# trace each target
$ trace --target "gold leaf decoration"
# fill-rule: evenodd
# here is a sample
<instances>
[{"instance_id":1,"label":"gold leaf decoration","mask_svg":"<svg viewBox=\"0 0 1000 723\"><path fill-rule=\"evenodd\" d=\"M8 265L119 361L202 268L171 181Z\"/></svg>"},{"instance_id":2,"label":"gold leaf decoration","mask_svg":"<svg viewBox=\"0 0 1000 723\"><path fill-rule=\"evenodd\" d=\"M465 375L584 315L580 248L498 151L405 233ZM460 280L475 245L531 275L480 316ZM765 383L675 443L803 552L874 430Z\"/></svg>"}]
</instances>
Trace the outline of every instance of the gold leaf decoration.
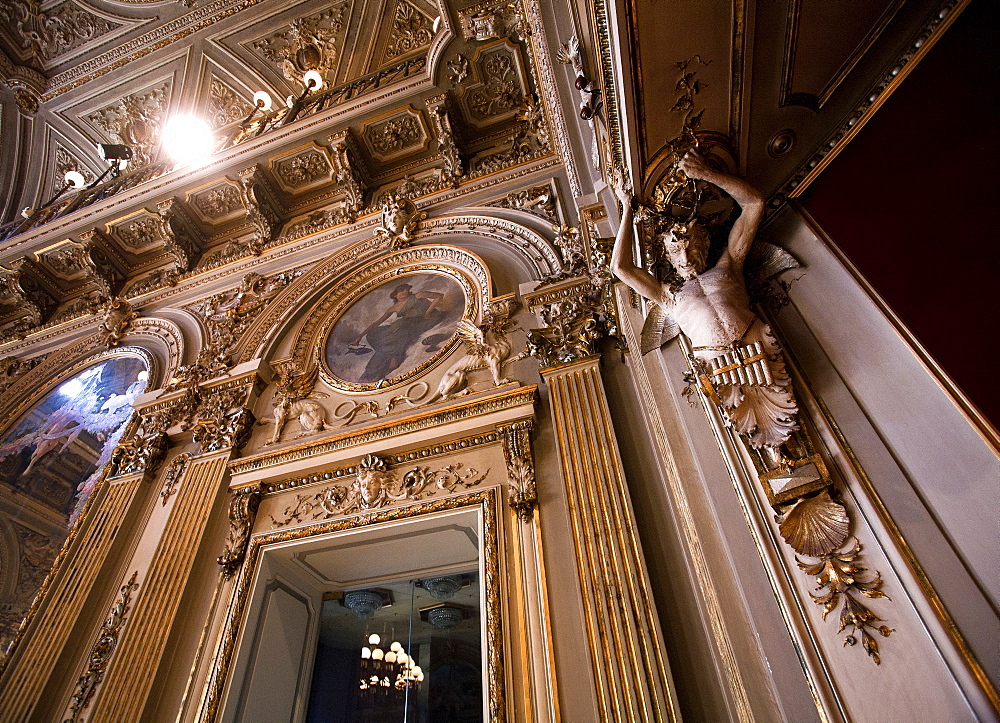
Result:
<instances>
[{"instance_id":1,"label":"gold leaf decoration","mask_svg":"<svg viewBox=\"0 0 1000 723\"><path fill-rule=\"evenodd\" d=\"M796 559L798 566L807 574L815 576L818 590L826 589L825 593L811 596L816 603L823 606L823 619L838 606L842 595L844 602L840 617L838 633L851 628L844 640L844 646L856 645L860 636L863 648L877 665L881 663L877 640L871 633L875 632L887 638L894 630L885 625L874 625L882 620L850 593L857 592L869 598L890 598L880 589L882 581L878 572L871 581L861 581L857 578L867 570L856 562L862 547L856 538L853 547L850 551L820 555L817 563L809 563Z\"/></svg>"},{"instance_id":2,"label":"gold leaf decoration","mask_svg":"<svg viewBox=\"0 0 1000 723\"><path fill-rule=\"evenodd\" d=\"M814 496L800 499L785 515L779 526L780 533L785 540L797 553L814 557L821 557L830 553L839 548L846 541L849 531L849 518L843 505L833 500L827 489Z\"/></svg>"}]
</instances>

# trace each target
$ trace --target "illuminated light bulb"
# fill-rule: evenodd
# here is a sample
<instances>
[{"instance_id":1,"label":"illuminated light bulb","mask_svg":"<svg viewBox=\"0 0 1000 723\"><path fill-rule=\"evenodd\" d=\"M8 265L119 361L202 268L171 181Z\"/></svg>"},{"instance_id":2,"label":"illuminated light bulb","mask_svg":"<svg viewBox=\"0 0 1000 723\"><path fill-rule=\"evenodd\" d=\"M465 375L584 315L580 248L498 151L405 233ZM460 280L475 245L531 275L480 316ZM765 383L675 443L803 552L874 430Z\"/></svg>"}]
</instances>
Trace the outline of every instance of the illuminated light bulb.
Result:
<instances>
[{"instance_id":1,"label":"illuminated light bulb","mask_svg":"<svg viewBox=\"0 0 1000 723\"><path fill-rule=\"evenodd\" d=\"M409 659L405 653L401 652L395 655L395 659L396 657L396 662L402 665L405 665Z\"/></svg>"},{"instance_id":2,"label":"illuminated light bulb","mask_svg":"<svg viewBox=\"0 0 1000 723\"><path fill-rule=\"evenodd\" d=\"M397 653L402 651L402 645L398 642L393 642L390 647L390 650Z\"/></svg>"},{"instance_id":3,"label":"illuminated light bulb","mask_svg":"<svg viewBox=\"0 0 1000 723\"><path fill-rule=\"evenodd\" d=\"M164 149L180 166L200 166L207 163L215 147L215 139L211 130L205 121L190 115L181 115L170 118L165 124L161 138Z\"/></svg>"},{"instance_id":4,"label":"illuminated light bulb","mask_svg":"<svg viewBox=\"0 0 1000 723\"><path fill-rule=\"evenodd\" d=\"M417 682L421 682L424 680L424 676L423 672L420 672L416 677Z\"/></svg>"},{"instance_id":5,"label":"illuminated light bulb","mask_svg":"<svg viewBox=\"0 0 1000 723\"><path fill-rule=\"evenodd\" d=\"M369 659L372 657L372 653L371 649L366 646L361 649L361 657L364 659Z\"/></svg>"},{"instance_id":6,"label":"illuminated light bulb","mask_svg":"<svg viewBox=\"0 0 1000 723\"><path fill-rule=\"evenodd\" d=\"M418 665L413 667L412 672L413 674L417 676L421 676L422 674L422 668Z\"/></svg>"},{"instance_id":7,"label":"illuminated light bulb","mask_svg":"<svg viewBox=\"0 0 1000 723\"><path fill-rule=\"evenodd\" d=\"M390 651L384 655L384 660L389 663L393 663L397 661L397 657L395 652Z\"/></svg>"},{"instance_id":8,"label":"illuminated light bulb","mask_svg":"<svg viewBox=\"0 0 1000 723\"><path fill-rule=\"evenodd\" d=\"M323 77L315 70L307 70L303 76L303 83L307 89L311 91L319 89L323 86Z\"/></svg>"},{"instance_id":9,"label":"illuminated light bulb","mask_svg":"<svg viewBox=\"0 0 1000 723\"><path fill-rule=\"evenodd\" d=\"M379 681L379 679L377 675L372 675L370 679L371 686L372 685L378 685Z\"/></svg>"},{"instance_id":10,"label":"illuminated light bulb","mask_svg":"<svg viewBox=\"0 0 1000 723\"><path fill-rule=\"evenodd\" d=\"M384 652L379 648L377 648L372 651L372 659L377 660L382 660L384 656Z\"/></svg>"},{"instance_id":11,"label":"illuminated light bulb","mask_svg":"<svg viewBox=\"0 0 1000 723\"><path fill-rule=\"evenodd\" d=\"M272 97L265 91L258 91L254 93L253 98L254 104L261 110L267 112L272 106Z\"/></svg>"},{"instance_id":12,"label":"illuminated light bulb","mask_svg":"<svg viewBox=\"0 0 1000 723\"><path fill-rule=\"evenodd\" d=\"M369 644L373 645L377 645L380 643L381 639L379 635L374 633L369 636L368 640Z\"/></svg>"},{"instance_id":13,"label":"illuminated light bulb","mask_svg":"<svg viewBox=\"0 0 1000 723\"><path fill-rule=\"evenodd\" d=\"M66 172L64 179L67 186L78 189L85 185L85 180L82 174L75 170L71 170Z\"/></svg>"}]
</instances>

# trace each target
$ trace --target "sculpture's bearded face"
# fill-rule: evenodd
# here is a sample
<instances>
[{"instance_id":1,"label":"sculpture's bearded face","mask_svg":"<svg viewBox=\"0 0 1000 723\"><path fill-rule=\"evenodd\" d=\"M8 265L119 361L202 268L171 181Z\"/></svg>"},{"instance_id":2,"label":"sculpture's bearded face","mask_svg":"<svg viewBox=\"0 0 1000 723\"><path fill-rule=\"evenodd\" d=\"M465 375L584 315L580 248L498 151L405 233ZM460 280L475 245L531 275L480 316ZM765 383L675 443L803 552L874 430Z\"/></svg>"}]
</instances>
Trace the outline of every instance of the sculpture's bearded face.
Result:
<instances>
[{"instance_id":1,"label":"sculpture's bearded face","mask_svg":"<svg viewBox=\"0 0 1000 723\"><path fill-rule=\"evenodd\" d=\"M705 230L697 224L676 224L662 236L667 257L679 275L686 281L694 278L706 269L709 244L709 237Z\"/></svg>"}]
</instances>

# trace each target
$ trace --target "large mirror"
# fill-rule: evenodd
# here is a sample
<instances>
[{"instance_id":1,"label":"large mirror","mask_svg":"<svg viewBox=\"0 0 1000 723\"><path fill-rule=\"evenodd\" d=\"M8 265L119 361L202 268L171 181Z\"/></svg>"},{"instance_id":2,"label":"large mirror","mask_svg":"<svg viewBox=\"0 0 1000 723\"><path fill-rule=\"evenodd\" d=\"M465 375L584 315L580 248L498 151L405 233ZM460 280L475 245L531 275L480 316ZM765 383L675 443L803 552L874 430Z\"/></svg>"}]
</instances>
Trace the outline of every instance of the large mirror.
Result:
<instances>
[{"instance_id":1,"label":"large mirror","mask_svg":"<svg viewBox=\"0 0 1000 723\"><path fill-rule=\"evenodd\" d=\"M502 650L491 651L486 641L500 637L489 628L499 626L499 592L496 588L497 542L491 502L494 490L379 513L378 523L364 517L258 535L252 540L242 578L229 621L243 618L220 719L227 721L287 721L309 723L411 723L487 721L502 707Z\"/></svg>"}]
</instances>

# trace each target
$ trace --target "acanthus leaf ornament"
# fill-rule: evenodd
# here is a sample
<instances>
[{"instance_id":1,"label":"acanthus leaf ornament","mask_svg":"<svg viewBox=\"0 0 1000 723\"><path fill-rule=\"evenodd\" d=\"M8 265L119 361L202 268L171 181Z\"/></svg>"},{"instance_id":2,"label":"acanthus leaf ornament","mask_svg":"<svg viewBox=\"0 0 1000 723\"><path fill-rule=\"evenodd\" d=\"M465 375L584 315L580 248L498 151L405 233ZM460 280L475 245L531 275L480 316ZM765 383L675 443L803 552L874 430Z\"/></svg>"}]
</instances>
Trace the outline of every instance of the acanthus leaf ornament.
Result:
<instances>
[{"instance_id":1,"label":"acanthus leaf ornament","mask_svg":"<svg viewBox=\"0 0 1000 723\"><path fill-rule=\"evenodd\" d=\"M99 631L98 638L90 652L85 670L78 680L69 707L69 716L63 723L76 723L82 719L83 713L103 679L110 661L118 645L118 640L131 604L133 593L140 587L137 582L138 572L136 570L120 589L119 596Z\"/></svg>"},{"instance_id":2,"label":"acanthus leaf ornament","mask_svg":"<svg viewBox=\"0 0 1000 723\"><path fill-rule=\"evenodd\" d=\"M217 562L223 569L223 576L230 579L243 562L253 525L263 492L260 485L253 486L233 490L229 510L230 527L223 554L217 558Z\"/></svg>"},{"instance_id":3,"label":"acanthus leaf ornament","mask_svg":"<svg viewBox=\"0 0 1000 723\"><path fill-rule=\"evenodd\" d=\"M144 473L153 474L161 461L165 458L169 445L169 439L165 430L171 425L173 417L170 411L140 412L138 424L131 436L121 443L113 450L109 464L108 478L112 478L130 474Z\"/></svg>"},{"instance_id":4,"label":"acanthus leaf ornament","mask_svg":"<svg viewBox=\"0 0 1000 723\"><path fill-rule=\"evenodd\" d=\"M177 492L177 485L192 456L191 454L186 452L179 455L172 460L164 475L164 479L160 494L161 500L161 506L166 506L171 496Z\"/></svg>"},{"instance_id":5,"label":"acanthus leaf ornament","mask_svg":"<svg viewBox=\"0 0 1000 723\"><path fill-rule=\"evenodd\" d=\"M818 557L820 562L810 563L795 559L801 571L816 578L817 590L827 589L825 593L811 596L816 604L823 605L823 620L838 606L842 595L844 603L839 620L838 633L851 628L844 641L844 646L854 646L857 642L856 635L860 634L863 649L877 665L881 663L877 639L869 631L874 631L887 638L894 630L885 625L874 625L882 620L857 599L852 593L859 593L868 598L890 598L880 590L882 583L881 577L877 572L872 580L862 581L857 578L867 570L856 563L862 547L856 539L853 547L845 552L832 552Z\"/></svg>"},{"instance_id":6,"label":"acanthus leaf ornament","mask_svg":"<svg viewBox=\"0 0 1000 723\"><path fill-rule=\"evenodd\" d=\"M506 463L509 486L509 504L522 521L529 523L532 519L534 510L537 505L537 489L533 456L530 436L532 427L532 420L526 419L511 424L500 426L497 429L501 436Z\"/></svg>"},{"instance_id":7,"label":"acanthus leaf ornament","mask_svg":"<svg viewBox=\"0 0 1000 723\"><path fill-rule=\"evenodd\" d=\"M206 453L231 448L236 452L248 441L254 417L251 411L245 407L239 407L227 411L219 418L199 420L192 428L192 438L194 442L200 445L202 452Z\"/></svg>"}]
</instances>

